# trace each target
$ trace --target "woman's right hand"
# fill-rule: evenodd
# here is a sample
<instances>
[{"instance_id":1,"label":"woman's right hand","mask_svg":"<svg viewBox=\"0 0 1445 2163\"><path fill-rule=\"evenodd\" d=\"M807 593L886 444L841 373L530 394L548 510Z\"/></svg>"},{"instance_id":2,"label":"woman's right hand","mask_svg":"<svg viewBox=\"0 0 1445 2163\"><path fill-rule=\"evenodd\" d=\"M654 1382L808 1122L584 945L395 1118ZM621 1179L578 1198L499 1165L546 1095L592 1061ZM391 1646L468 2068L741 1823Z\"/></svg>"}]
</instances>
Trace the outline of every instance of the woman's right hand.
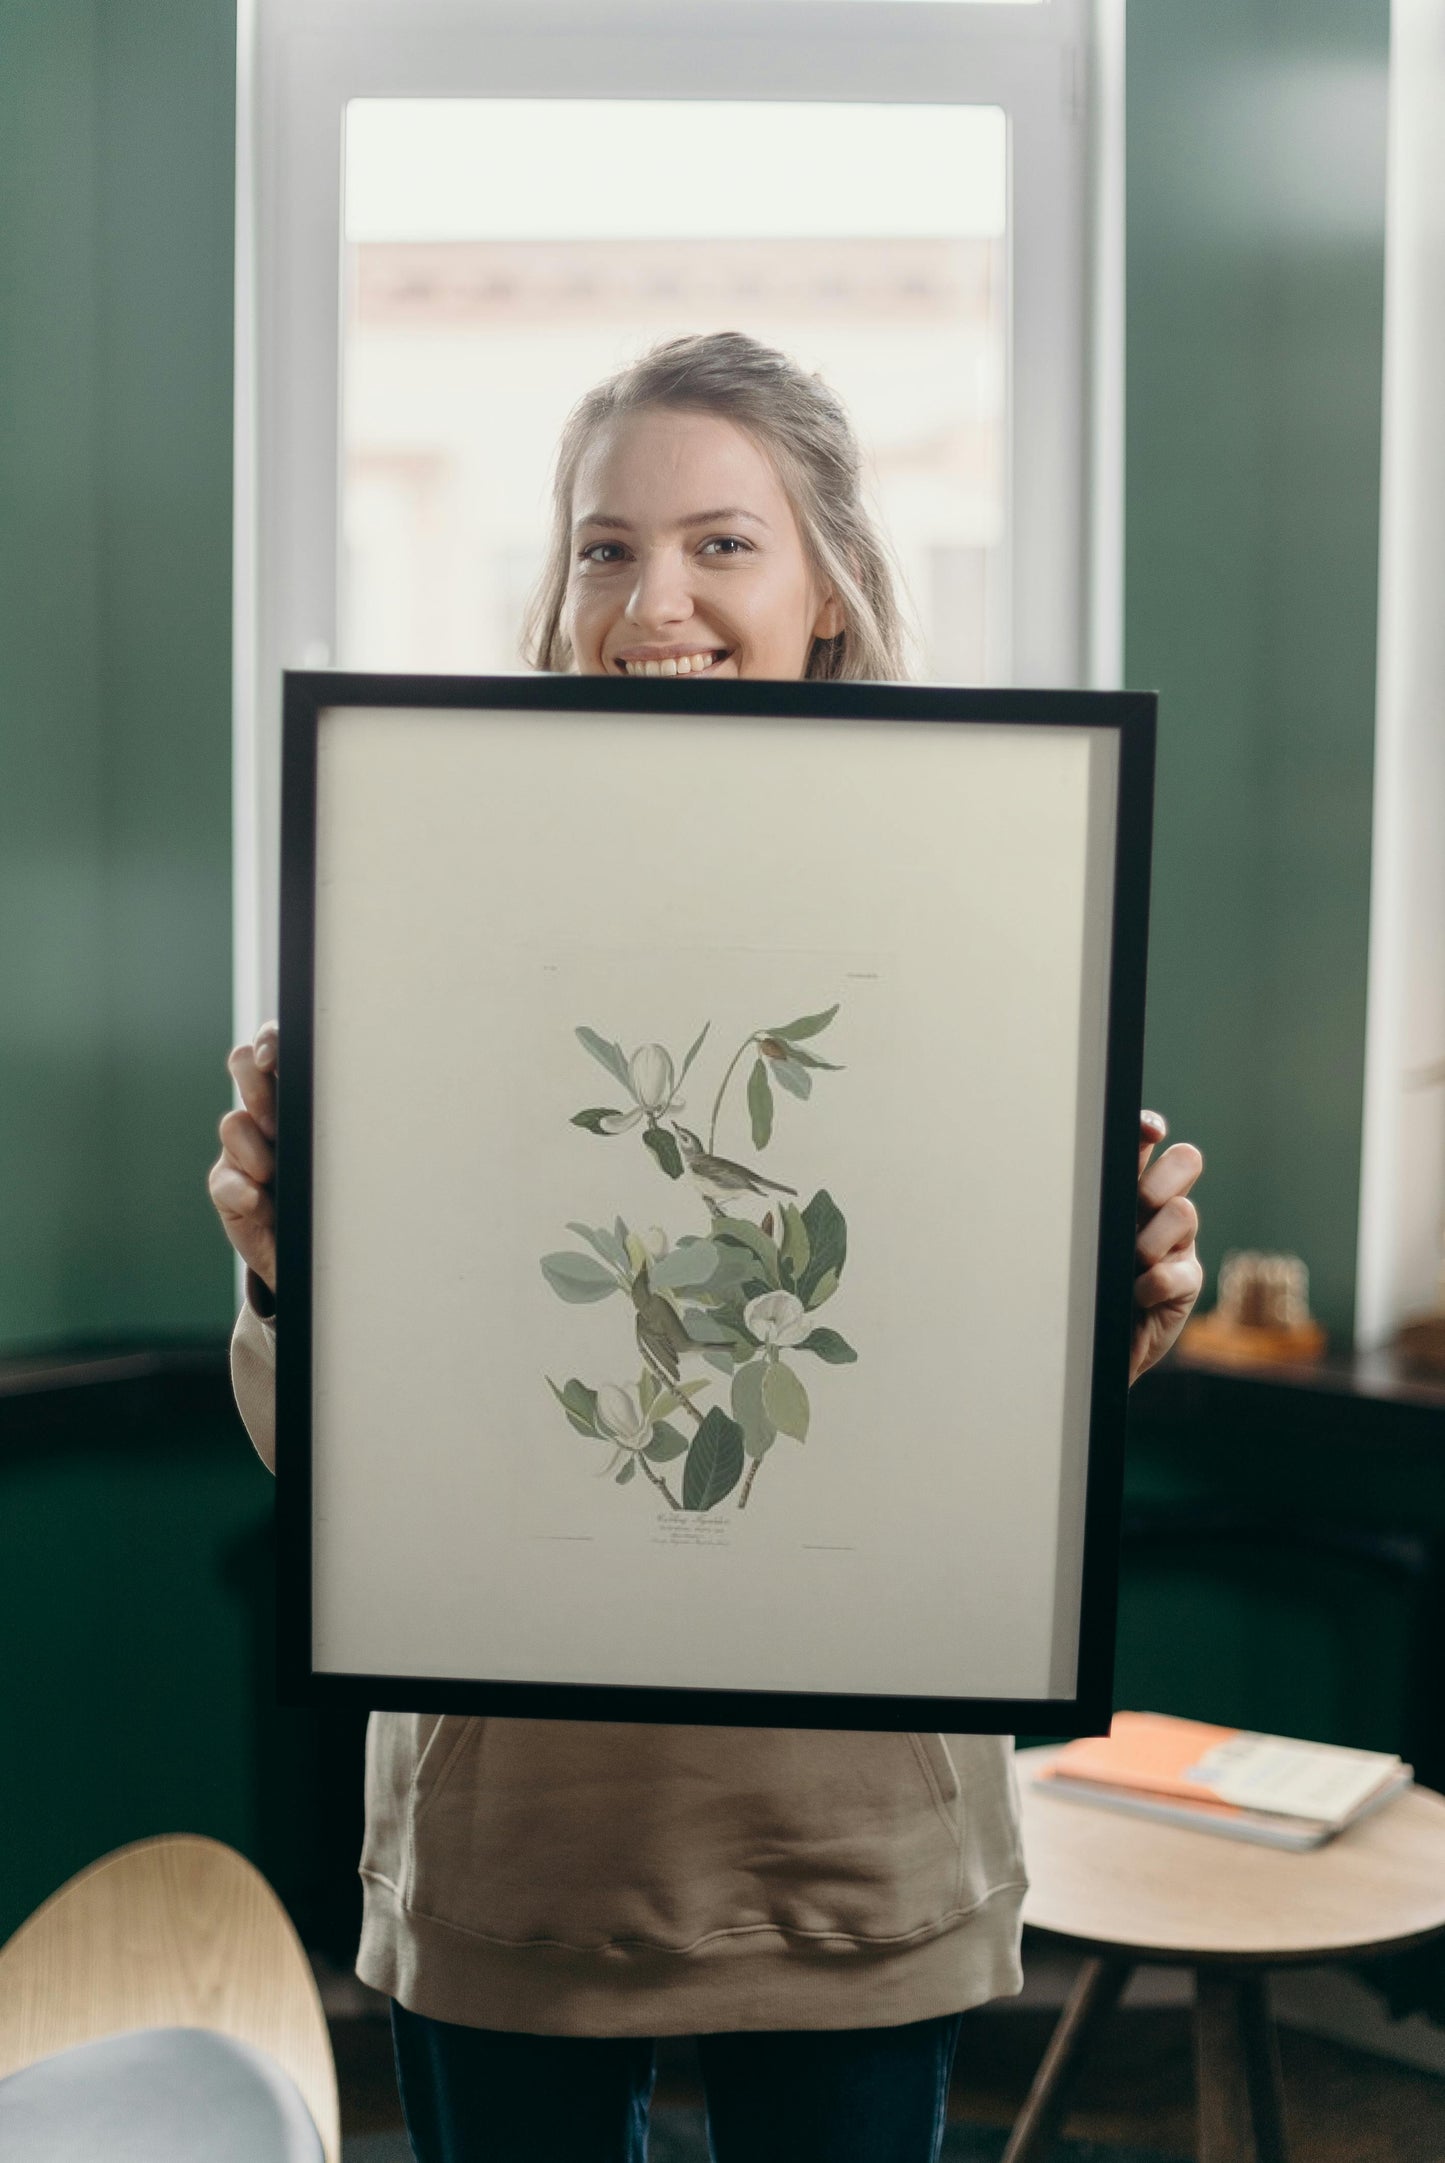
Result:
<instances>
[{"instance_id":1,"label":"woman's right hand","mask_svg":"<svg viewBox=\"0 0 1445 2163\"><path fill-rule=\"evenodd\" d=\"M244 1107L228 1111L219 1122L221 1153L209 1174L208 1189L228 1239L244 1262L275 1296L276 1276L274 1181L279 1028L272 1020L260 1026L252 1043L235 1046L226 1062Z\"/></svg>"}]
</instances>

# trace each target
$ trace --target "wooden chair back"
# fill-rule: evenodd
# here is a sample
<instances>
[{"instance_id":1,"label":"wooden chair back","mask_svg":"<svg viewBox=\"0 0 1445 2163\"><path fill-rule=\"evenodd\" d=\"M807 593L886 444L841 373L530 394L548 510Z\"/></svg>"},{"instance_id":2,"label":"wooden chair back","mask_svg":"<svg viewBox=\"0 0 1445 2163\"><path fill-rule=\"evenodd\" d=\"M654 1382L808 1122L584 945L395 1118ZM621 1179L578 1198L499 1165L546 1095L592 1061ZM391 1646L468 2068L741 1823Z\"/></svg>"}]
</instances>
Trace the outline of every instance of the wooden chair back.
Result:
<instances>
[{"instance_id":1,"label":"wooden chair back","mask_svg":"<svg viewBox=\"0 0 1445 2163\"><path fill-rule=\"evenodd\" d=\"M340 2163L340 2125L335 2066L326 2021L308 1961L284 1907L261 1874L237 1852L213 1839L169 1834L120 1849L92 1863L52 1895L0 1949L0 2078L75 2044L143 2028L180 2026L207 2029L241 2040L266 2053L290 2074L311 2112L329 2163Z\"/></svg>"}]
</instances>

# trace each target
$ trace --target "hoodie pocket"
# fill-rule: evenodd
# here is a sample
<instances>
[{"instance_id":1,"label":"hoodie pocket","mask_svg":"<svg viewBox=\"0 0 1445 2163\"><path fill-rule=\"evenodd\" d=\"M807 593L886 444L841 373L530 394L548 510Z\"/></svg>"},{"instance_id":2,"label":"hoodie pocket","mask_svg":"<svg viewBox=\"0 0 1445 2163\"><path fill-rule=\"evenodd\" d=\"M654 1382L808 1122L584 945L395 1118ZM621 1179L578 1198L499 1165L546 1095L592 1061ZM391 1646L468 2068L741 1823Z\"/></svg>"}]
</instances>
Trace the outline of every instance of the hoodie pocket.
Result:
<instances>
[{"instance_id":1,"label":"hoodie pocket","mask_svg":"<svg viewBox=\"0 0 1445 2163\"><path fill-rule=\"evenodd\" d=\"M909 1734L909 1741L913 1745L936 1808L950 1833L957 1835L959 1824L960 1782L947 1741L941 1733L920 1731Z\"/></svg>"},{"instance_id":2,"label":"hoodie pocket","mask_svg":"<svg viewBox=\"0 0 1445 2163\"><path fill-rule=\"evenodd\" d=\"M511 1943L544 1941L582 1947L629 1941L681 1951L719 1934L771 1929L816 1939L892 1942L929 1932L969 1901L959 1778L948 1746L939 1735L635 1726L447 1718L424 1740L411 1788L408 1899L417 1912Z\"/></svg>"}]
</instances>

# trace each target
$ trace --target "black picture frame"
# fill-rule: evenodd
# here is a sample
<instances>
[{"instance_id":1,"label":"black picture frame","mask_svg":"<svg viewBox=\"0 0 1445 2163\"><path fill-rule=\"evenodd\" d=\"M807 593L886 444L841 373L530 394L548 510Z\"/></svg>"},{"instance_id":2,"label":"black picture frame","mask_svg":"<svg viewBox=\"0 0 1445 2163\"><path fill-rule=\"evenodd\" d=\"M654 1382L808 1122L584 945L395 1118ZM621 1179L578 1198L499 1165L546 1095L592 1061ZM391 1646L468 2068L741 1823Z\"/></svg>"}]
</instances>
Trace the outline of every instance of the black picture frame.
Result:
<instances>
[{"instance_id":1,"label":"black picture frame","mask_svg":"<svg viewBox=\"0 0 1445 2163\"><path fill-rule=\"evenodd\" d=\"M284 681L280 982L281 1062L277 1146L278 1287L277 1384L278 1685L283 1703L537 1718L839 1729L1078 1735L1106 1732L1111 1717L1128 1367L1131 1342L1157 699L1153 693L966 689L891 684L739 681L711 684L552 675L491 677L290 671ZM322 715L342 708L474 712L499 707L608 716L650 714L924 721L953 729L982 724L1111 731L1118 746L1108 959L1109 995L1076 1689L1066 1696L1014 1698L669 1687L357 1673L318 1669L313 1658L312 1313L312 1211L318 740Z\"/></svg>"}]
</instances>

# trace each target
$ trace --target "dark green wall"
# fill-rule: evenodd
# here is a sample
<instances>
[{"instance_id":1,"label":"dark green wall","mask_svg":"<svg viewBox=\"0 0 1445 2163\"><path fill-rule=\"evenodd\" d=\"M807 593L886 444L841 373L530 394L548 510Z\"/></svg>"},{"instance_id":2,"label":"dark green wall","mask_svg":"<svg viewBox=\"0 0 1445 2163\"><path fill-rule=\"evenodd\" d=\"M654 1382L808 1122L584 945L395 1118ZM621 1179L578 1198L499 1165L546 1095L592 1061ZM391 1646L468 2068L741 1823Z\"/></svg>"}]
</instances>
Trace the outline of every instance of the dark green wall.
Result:
<instances>
[{"instance_id":1,"label":"dark green wall","mask_svg":"<svg viewBox=\"0 0 1445 2163\"><path fill-rule=\"evenodd\" d=\"M230 1274L202 1193L229 1030L229 721L233 0L0 0L0 272L6 294L0 371L0 1028L5 1116L0 1122L0 1350L69 1336L219 1327L230 1304ZM1164 693L1147 1091L1207 1152L1205 1259L1234 1244L1285 1245L1306 1255L1322 1317L1344 1332L1352 1309L1364 1007L1377 521L1387 0L1131 0L1128 35L1127 680Z\"/></svg>"},{"instance_id":2,"label":"dark green wall","mask_svg":"<svg viewBox=\"0 0 1445 2163\"><path fill-rule=\"evenodd\" d=\"M257 1786L260 1735L275 1693L265 1665L272 1483L223 1401L223 1383L205 1409L166 1392L66 1392L52 1423L23 1401L4 1406L4 1505L0 1512L0 1609L9 1656L0 1666L0 1718L13 1741L0 1770L0 1826L6 1827L6 1867L0 1878L0 1942L38 1902L78 1869L115 1846L164 1831L202 1831L259 1856L263 1813ZM130 1417L121 1400L140 1397Z\"/></svg>"},{"instance_id":3,"label":"dark green wall","mask_svg":"<svg viewBox=\"0 0 1445 2163\"><path fill-rule=\"evenodd\" d=\"M356 1947L361 1826L361 1717L280 1708L275 1685L274 1482L248 1445L219 1356L203 1371L73 1387L0 1402L0 1644L0 1729L10 1741L0 1760L0 1941L71 1874L119 1845L165 1832L188 1831L224 1840L252 1858L278 1889L306 1942L347 1961Z\"/></svg>"},{"instance_id":4,"label":"dark green wall","mask_svg":"<svg viewBox=\"0 0 1445 2163\"><path fill-rule=\"evenodd\" d=\"M1337 1333L1352 1327L1362 1093L1373 735L1382 337L1387 0L1129 0L1127 57L1126 681L1162 692L1156 868L1146 1092L1207 1155L1202 1248L1210 1269L1230 1245L1301 1252L1311 1268L1315 1311Z\"/></svg>"},{"instance_id":5,"label":"dark green wall","mask_svg":"<svg viewBox=\"0 0 1445 2163\"><path fill-rule=\"evenodd\" d=\"M231 1272L204 1193L229 1044L232 255L235 29L234 0L0 0L0 537L0 1269L0 1350L117 1333L167 1334L223 1328L231 1301Z\"/></svg>"},{"instance_id":6,"label":"dark green wall","mask_svg":"<svg viewBox=\"0 0 1445 2163\"><path fill-rule=\"evenodd\" d=\"M204 1195L229 1035L229 724L233 7L230 0L0 0L0 1134L0 1352L40 1340L225 1327L231 1274ZM1305 1253L1325 1319L1346 1328L1352 1297L1363 1023L1378 477L1386 0L1131 0L1129 23L1127 679L1163 692L1148 1094L1208 1151L1204 1248L1276 1243ZM28 1648L0 1677L4 1732L27 1737L0 1802L9 1873L0 1933L71 1870L116 1841L182 1827L230 1838L270 1868L311 1938L305 1887L354 1880L355 1739L274 1710L268 1643L271 1489L222 1399L202 1407L167 1396L52 1447L6 1445L0 1463L8 1643ZM1135 1569L1125 1586L1120 1669L1123 1701L1386 1741L1401 1665L1394 1610L1338 1646L1334 1621L1269 1569L1240 1587ZM1182 1462L1166 1435L1137 1427L1133 1492L1290 1496L1322 1477L1336 1505L1388 1525L1445 1524L1445 1503L1403 1470L1291 1450ZM342 1766L328 1817L324 1761ZM1377 1690L1378 1728L1358 1709Z\"/></svg>"}]
</instances>

